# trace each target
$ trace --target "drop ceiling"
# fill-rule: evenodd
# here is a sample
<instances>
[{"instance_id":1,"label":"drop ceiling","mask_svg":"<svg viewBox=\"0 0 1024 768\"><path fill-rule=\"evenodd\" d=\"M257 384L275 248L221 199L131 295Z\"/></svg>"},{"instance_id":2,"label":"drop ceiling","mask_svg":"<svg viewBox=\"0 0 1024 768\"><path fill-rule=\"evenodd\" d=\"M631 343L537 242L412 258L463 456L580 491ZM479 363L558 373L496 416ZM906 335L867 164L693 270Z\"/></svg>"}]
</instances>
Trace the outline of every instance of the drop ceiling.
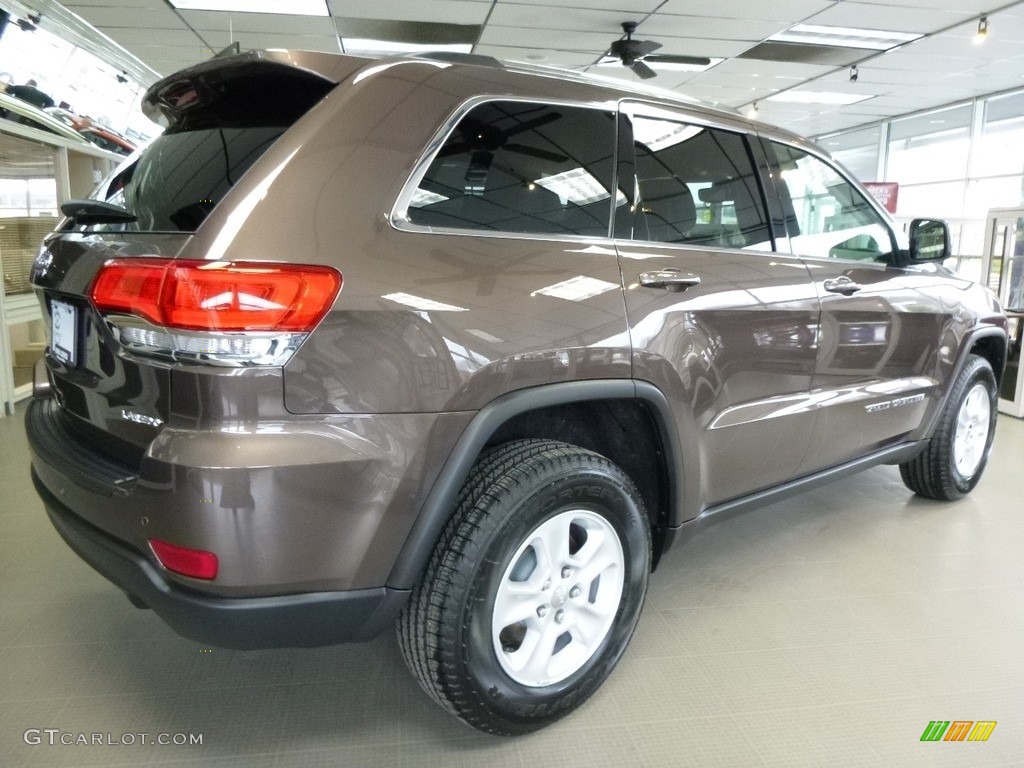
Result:
<instances>
[{"instance_id":1,"label":"drop ceiling","mask_svg":"<svg viewBox=\"0 0 1024 768\"><path fill-rule=\"evenodd\" d=\"M91 37L93 47L107 49L106 58L146 83L196 62L237 41L243 49L268 47L339 51L349 39L373 30L411 41L425 37L434 42L470 42L473 53L592 72L632 82L637 77L625 67L592 67L621 33L622 21L640 22L635 38L662 43L658 53L723 59L704 72L663 71L651 84L746 112L756 103L760 119L815 136L993 93L1024 88L1024 1L1008 3L995 0L758 0L568 0L326 0L329 16L302 16L175 9L168 0L69 0L59 5L51 0L0 2L15 14L42 11L44 28ZM923 35L919 39L889 51L855 50L835 58L843 64L770 60L758 52L777 48L764 42L796 24L865 28ZM814 93L840 94L859 101L844 105L814 102ZM973 41L981 18L988 17L988 36L981 45ZM780 96L812 98L807 104L773 100ZM857 65L857 81L851 81L851 63Z\"/></svg>"}]
</instances>

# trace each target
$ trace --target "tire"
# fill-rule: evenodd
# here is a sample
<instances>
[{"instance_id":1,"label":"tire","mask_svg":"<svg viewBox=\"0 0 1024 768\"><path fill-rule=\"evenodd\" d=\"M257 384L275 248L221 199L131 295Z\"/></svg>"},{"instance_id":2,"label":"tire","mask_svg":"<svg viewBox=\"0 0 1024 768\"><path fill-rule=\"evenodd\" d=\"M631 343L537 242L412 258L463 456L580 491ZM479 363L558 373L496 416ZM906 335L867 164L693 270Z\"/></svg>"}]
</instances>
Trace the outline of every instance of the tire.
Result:
<instances>
[{"instance_id":1,"label":"tire","mask_svg":"<svg viewBox=\"0 0 1024 768\"><path fill-rule=\"evenodd\" d=\"M407 665L430 697L471 726L494 735L515 735L537 730L568 714L593 694L614 668L631 638L643 605L651 562L650 527L640 495L624 472L603 456L572 445L540 440L519 440L498 447L480 456L459 494L454 513L437 544L424 575L398 620L398 639Z\"/></svg>"},{"instance_id":2,"label":"tire","mask_svg":"<svg viewBox=\"0 0 1024 768\"><path fill-rule=\"evenodd\" d=\"M906 486L920 496L932 499L950 501L963 497L977 485L986 466L995 433L998 391L991 366L985 359L971 354L955 381L935 431L924 451L912 460L900 465L901 476Z\"/></svg>"}]
</instances>

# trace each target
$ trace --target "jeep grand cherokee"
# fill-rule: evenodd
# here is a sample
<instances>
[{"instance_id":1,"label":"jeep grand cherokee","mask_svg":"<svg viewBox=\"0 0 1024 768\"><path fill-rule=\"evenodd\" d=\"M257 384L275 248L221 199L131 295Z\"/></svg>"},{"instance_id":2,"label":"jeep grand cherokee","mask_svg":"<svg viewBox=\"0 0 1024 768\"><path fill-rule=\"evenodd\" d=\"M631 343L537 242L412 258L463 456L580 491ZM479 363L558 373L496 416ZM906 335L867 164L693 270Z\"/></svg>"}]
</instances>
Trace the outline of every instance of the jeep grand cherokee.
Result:
<instances>
[{"instance_id":1,"label":"jeep grand cherokee","mask_svg":"<svg viewBox=\"0 0 1024 768\"><path fill-rule=\"evenodd\" d=\"M146 109L167 131L102 182L89 199L65 201L62 225L45 241L31 277L53 332L27 415L34 480L55 528L88 563L183 635L229 648L307 646L368 638L395 624L407 664L433 699L476 728L506 735L537 729L576 708L608 677L634 632L650 571L667 549L709 521L880 463L897 464L910 490L947 501L969 492L981 478L993 438L997 386L1006 351L1006 321L992 293L945 270L949 233L942 221L914 220L906 234L824 152L791 133L654 93L481 61L423 57L376 60L312 53L256 52L203 63L157 82L145 96Z\"/></svg>"}]
</instances>

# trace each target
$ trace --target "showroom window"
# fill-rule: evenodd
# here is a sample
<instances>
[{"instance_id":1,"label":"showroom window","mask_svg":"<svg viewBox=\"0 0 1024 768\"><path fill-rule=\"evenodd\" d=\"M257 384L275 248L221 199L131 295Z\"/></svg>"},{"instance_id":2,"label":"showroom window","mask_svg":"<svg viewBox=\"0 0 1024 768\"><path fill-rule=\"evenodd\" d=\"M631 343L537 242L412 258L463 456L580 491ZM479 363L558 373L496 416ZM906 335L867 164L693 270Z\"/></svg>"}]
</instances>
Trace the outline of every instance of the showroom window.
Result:
<instances>
[{"instance_id":1,"label":"showroom window","mask_svg":"<svg viewBox=\"0 0 1024 768\"><path fill-rule=\"evenodd\" d=\"M614 112L580 107L507 101L481 103L462 118L440 150L409 199L407 217L412 224L431 227L522 233L607 236L611 212L615 119ZM616 205L626 205L626 196L618 191L614 197Z\"/></svg>"},{"instance_id":2,"label":"showroom window","mask_svg":"<svg viewBox=\"0 0 1024 768\"><path fill-rule=\"evenodd\" d=\"M930 111L873 127L884 134L888 130L891 135L880 165L887 170L880 180L899 183L896 221L905 227L915 217L943 218L950 224L954 257L948 264L964 277L981 281L982 256L987 212L992 209L1018 206L1024 198L1024 92L1018 91L993 96L968 103ZM855 140L866 128L823 137L820 142L842 160L844 156L835 150Z\"/></svg>"},{"instance_id":3,"label":"showroom window","mask_svg":"<svg viewBox=\"0 0 1024 768\"><path fill-rule=\"evenodd\" d=\"M972 175L981 177L992 176L1020 175L1024 170L1024 92L990 99L985 105L981 139L974 153Z\"/></svg>"},{"instance_id":4,"label":"showroom window","mask_svg":"<svg viewBox=\"0 0 1024 768\"><path fill-rule=\"evenodd\" d=\"M893 248L890 231L882 218L856 188L833 168L821 160L798 149L771 142L770 146L778 167L779 191L786 213L787 228L794 252L799 255L849 259L861 261L883 261Z\"/></svg>"},{"instance_id":5,"label":"showroom window","mask_svg":"<svg viewBox=\"0 0 1024 768\"><path fill-rule=\"evenodd\" d=\"M821 141L823 145L837 162L841 163L853 176L861 181L873 181L880 177L878 166L882 128L878 125L829 137Z\"/></svg>"},{"instance_id":6,"label":"showroom window","mask_svg":"<svg viewBox=\"0 0 1024 768\"><path fill-rule=\"evenodd\" d=\"M665 116L634 114L632 120L635 150L635 170L639 195L638 213L633 228L633 239L716 247L743 248L760 246L769 247L770 237L755 171L743 135L688 123Z\"/></svg>"},{"instance_id":7,"label":"showroom window","mask_svg":"<svg viewBox=\"0 0 1024 768\"><path fill-rule=\"evenodd\" d=\"M906 185L965 178L970 146L971 105L962 105L894 121L891 125L889 141L888 175Z\"/></svg>"}]
</instances>

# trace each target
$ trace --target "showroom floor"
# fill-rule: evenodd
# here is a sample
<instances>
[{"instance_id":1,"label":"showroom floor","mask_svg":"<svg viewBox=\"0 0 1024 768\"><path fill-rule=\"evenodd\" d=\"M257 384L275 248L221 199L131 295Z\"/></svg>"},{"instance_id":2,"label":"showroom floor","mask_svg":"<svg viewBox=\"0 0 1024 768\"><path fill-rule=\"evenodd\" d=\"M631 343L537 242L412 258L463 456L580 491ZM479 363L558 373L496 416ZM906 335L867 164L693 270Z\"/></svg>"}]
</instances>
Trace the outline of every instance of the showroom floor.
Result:
<instances>
[{"instance_id":1,"label":"showroom floor","mask_svg":"<svg viewBox=\"0 0 1024 768\"><path fill-rule=\"evenodd\" d=\"M242 652L211 649L178 637L150 612L135 610L119 591L83 564L54 533L29 482L22 406L15 417L0 419L0 750L0 766L200 766L275 767L580 766L844 766L1024 766L1024 484L1024 421L1001 417L993 459L979 488L965 500L948 506L912 498L893 467L880 468L709 528L666 559L656 573L636 637L616 672L594 698L567 719L540 733L512 740L481 735L446 715L418 687L406 670L390 634L365 644L310 650ZM988 742L920 742L932 720L996 721ZM201 735L202 745L142 744L142 736L180 741ZM109 744L60 744L91 739L93 733Z\"/></svg>"}]
</instances>

